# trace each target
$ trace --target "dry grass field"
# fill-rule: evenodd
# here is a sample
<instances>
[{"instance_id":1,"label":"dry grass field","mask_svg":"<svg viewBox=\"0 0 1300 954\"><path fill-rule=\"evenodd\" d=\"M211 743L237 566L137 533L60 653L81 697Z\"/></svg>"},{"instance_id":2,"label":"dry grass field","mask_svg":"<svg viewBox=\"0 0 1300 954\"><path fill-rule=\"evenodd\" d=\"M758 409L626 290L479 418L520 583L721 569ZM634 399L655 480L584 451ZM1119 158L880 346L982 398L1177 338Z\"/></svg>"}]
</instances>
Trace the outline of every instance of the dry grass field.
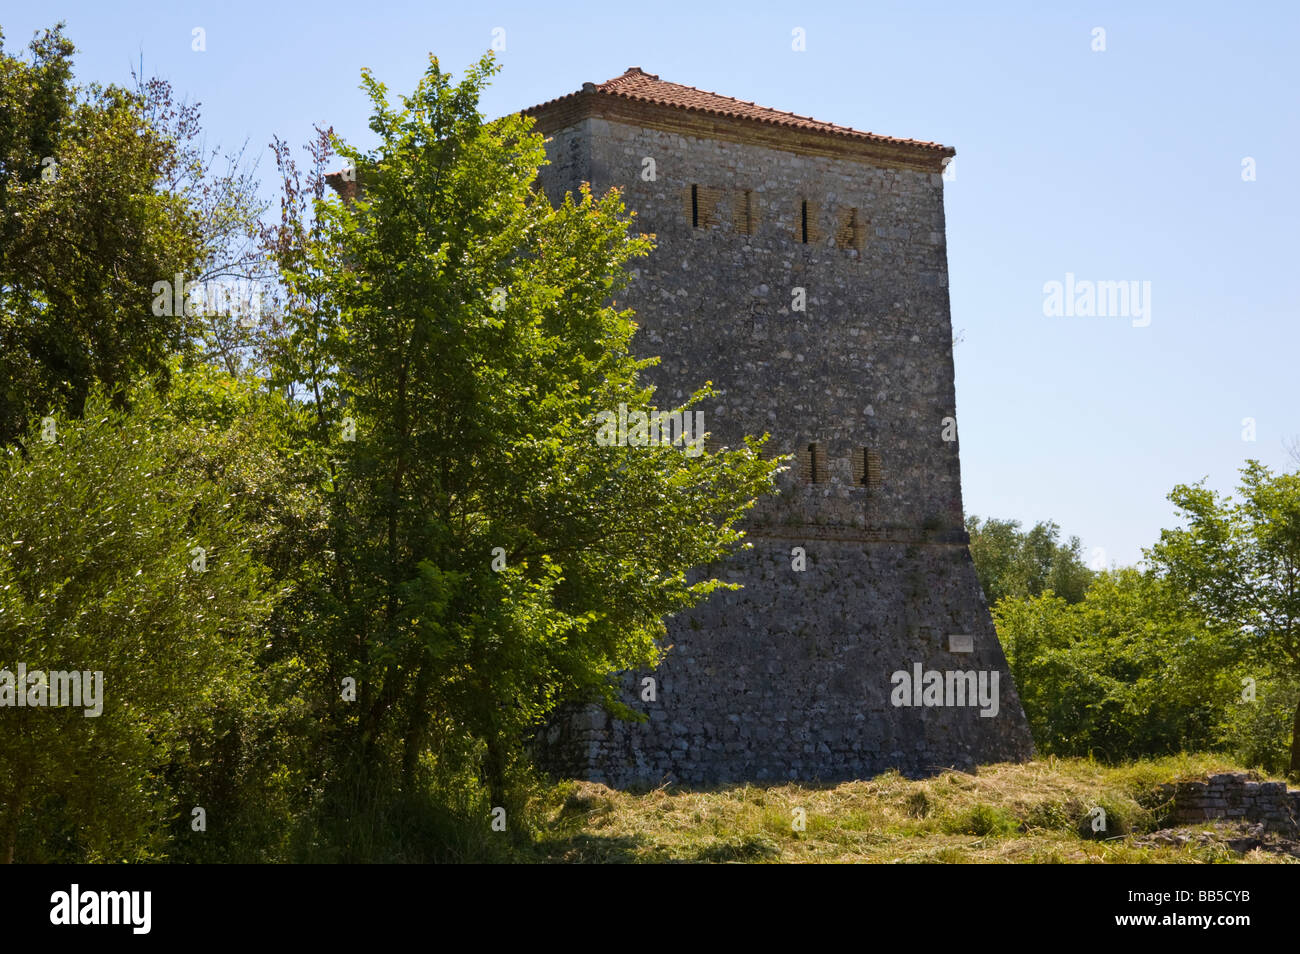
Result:
<instances>
[{"instance_id":1,"label":"dry grass field","mask_svg":"<svg viewBox=\"0 0 1300 954\"><path fill-rule=\"evenodd\" d=\"M587 782L566 782L542 790L536 807L546 820L531 846L515 860L550 862L987 863L1300 863L1300 845L1246 824L1219 822L1180 828L1166 828L1170 806L1158 791L1161 783L1244 769L1216 756L1185 755L1112 767L1081 759L1048 759L980 767L976 775L953 772L913 781L891 772L871 780L821 787L791 784L693 791L664 788L634 795ZM1106 831L1094 833L1091 822L1097 806L1105 811Z\"/></svg>"}]
</instances>

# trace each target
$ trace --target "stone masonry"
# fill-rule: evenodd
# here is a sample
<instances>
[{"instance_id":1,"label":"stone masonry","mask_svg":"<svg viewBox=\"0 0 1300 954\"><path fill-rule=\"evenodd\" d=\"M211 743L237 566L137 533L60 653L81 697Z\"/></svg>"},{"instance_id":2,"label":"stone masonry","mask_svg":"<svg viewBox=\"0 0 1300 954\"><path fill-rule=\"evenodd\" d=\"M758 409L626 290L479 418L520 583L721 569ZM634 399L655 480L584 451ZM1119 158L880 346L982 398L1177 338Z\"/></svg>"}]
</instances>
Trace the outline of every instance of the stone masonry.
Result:
<instances>
[{"instance_id":1,"label":"stone masonry","mask_svg":"<svg viewBox=\"0 0 1300 954\"><path fill-rule=\"evenodd\" d=\"M951 148L858 132L668 83L634 68L620 77L528 110L550 142L540 182L554 201L588 181L597 195L618 186L641 231L655 234L657 246L619 303L636 309L638 353L662 358L648 373L660 408L673 407L708 380L719 393L703 405L710 449L739 444L745 434L771 433L770 450L796 455L775 496L760 501L746 525L752 547L709 572L744 585L668 621L668 653L656 672L625 674L625 701L648 717L643 723L617 721L593 705L570 708L538 740L542 762L558 773L619 786L865 778L893 768L913 775L1032 755L1028 728L970 558L961 498L941 172ZM899 706L896 673L914 673L972 673L947 682L950 692ZM976 673L998 677L995 713L952 690L973 687ZM645 676L655 679L655 700L641 701Z\"/></svg>"},{"instance_id":2,"label":"stone masonry","mask_svg":"<svg viewBox=\"0 0 1300 954\"><path fill-rule=\"evenodd\" d=\"M1262 823L1266 828L1295 837L1300 835L1300 790L1290 792L1285 782L1255 782L1244 773L1221 773L1204 780L1184 781L1161 786L1162 793L1173 801L1173 823L1181 825L1198 823L1219 818Z\"/></svg>"}]
</instances>

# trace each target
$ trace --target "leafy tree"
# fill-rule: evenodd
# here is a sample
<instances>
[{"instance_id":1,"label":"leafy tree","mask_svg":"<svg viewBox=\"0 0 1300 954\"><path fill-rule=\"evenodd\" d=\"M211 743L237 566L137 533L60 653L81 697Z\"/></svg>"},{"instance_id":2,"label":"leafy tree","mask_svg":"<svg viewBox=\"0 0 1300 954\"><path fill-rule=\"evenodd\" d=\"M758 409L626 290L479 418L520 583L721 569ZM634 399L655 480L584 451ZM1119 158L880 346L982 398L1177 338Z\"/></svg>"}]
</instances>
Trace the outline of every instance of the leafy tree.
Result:
<instances>
[{"instance_id":1,"label":"leafy tree","mask_svg":"<svg viewBox=\"0 0 1300 954\"><path fill-rule=\"evenodd\" d=\"M1002 598L993 610L996 623L1036 742L1043 751L1064 755L1092 754L1114 760L1217 746L1229 741L1222 731L1225 716L1239 700L1241 670L1231 634L1213 626L1181 600L1175 589L1154 573L1128 568L1097 574L1083 601L1072 604L1049 591L1037 596Z\"/></svg>"},{"instance_id":2,"label":"leafy tree","mask_svg":"<svg viewBox=\"0 0 1300 954\"><path fill-rule=\"evenodd\" d=\"M1240 500L1218 495L1200 483L1175 487L1169 498L1180 510L1187 526L1161 532L1161 539L1148 556L1169 581L1206 618L1235 633L1242 660L1261 671L1271 671L1293 686L1300 675L1300 473L1276 474L1253 459L1241 469ZM1300 702L1295 700L1288 771L1300 774Z\"/></svg>"},{"instance_id":3,"label":"leafy tree","mask_svg":"<svg viewBox=\"0 0 1300 954\"><path fill-rule=\"evenodd\" d=\"M187 861L282 861L292 856L291 840L301 832L318 779L316 751L325 743L326 698L312 692L319 683L309 675L320 654L302 653L297 631L312 628L311 597L322 569L327 523L321 494L314 480L320 465L311 448L295 447L291 436L303 411L253 377L232 375L204 362L191 365L174 358L170 386L161 410L166 428L201 434L206 438L187 455L188 469L219 484L226 496L225 511L242 527L252 560L266 571L265 587L274 597L239 683L219 683L188 724L163 775L178 804L205 806L210 828L203 839L192 836L186 814L175 823L172 857Z\"/></svg>"},{"instance_id":4,"label":"leafy tree","mask_svg":"<svg viewBox=\"0 0 1300 954\"><path fill-rule=\"evenodd\" d=\"M0 458L0 667L16 674L19 662L34 671L102 672L102 714L90 718L79 708L0 708L0 858L7 860L111 860L157 858L165 848L171 817L196 803L176 804L162 774L222 701L246 695L257 682L252 646L274 602L266 569L255 555L263 541L240 518L243 469L258 470L242 452L240 432L176 424L147 387L134 394L132 411L115 410L100 391L90 392L85 419L58 418L53 432L39 422Z\"/></svg>"},{"instance_id":5,"label":"leafy tree","mask_svg":"<svg viewBox=\"0 0 1300 954\"><path fill-rule=\"evenodd\" d=\"M1220 715L1219 734L1226 747L1245 764L1259 766L1271 774L1287 775L1290 756L1291 727L1295 708L1300 699L1300 681L1286 668L1266 667L1244 663L1238 659L1227 688L1237 695L1231 704L1226 706Z\"/></svg>"},{"instance_id":6,"label":"leafy tree","mask_svg":"<svg viewBox=\"0 0 1300 954\"><path fill-rule=\"evenodd\" d=\"M168 179L177 159L175 144L148 124L140 97L116 86L79 89L71 82L72 45L56 26L31 42L32 63L0 52L0 444L12 441L32 417L63 409L78 415L94 383L101 383L119 398L138 374L160 375L187 335L184 314L156 316L151 308L154 284L194 270L201 242L199 219L185 198L157 186Z\"/></svg>"},{"instance_id":7,"label":"leafy tree","mask_svg":"<svg viewBox=\"0 0 1300 954\"><path fill-rule=\"evenodd\" d=\"M1040 522L1028 531L1020 531L1020 522L990 518L982 519L973 515L966 518L966 529L970 536L970 551L989 606L994 606L1005 597L1037 596L1048 591L1054 592L1070 604L1082 600L1094 573L1083 563L1081 543L1076 535L1064 543L1059 541L1059 527L1053 522Z\"/></svg>"},{"instance_id":8,"label":"leafy tree","mask_svg":"<svg viewBox=\"0 0 1300 954\"><path fill-rule=\"evenodd\" d=\"M264 228L261 219L268 206L259 194L260 185L255 176L257 163L246 159L247 144L222 158L220 146L208 146L202 132L199 104L177 98L169 81L136 77L134 96L145 123L169 150L157 189L180 200L189 212L198 244L192 272L185 273L185 281L198 283L194 312L187 324L190 337L185 343L195 356L213 362L231 374L249 370L266 373L265 343L276 328L274 302L265 296L274 285L273 269L263 244Z\"/></svg>"},{"instance_id":9,"label":"leafy tree","mask_svg":"<svg viewBox=\"0 0 1300 954\"><path fill-rule=\"evenodd\" d=\"M434 58L413 94L392 108L382 85L365 72L379 146L367 153L342 145L366 189L355 203L316 202L317 228L293 230L281 259L290 304L279 381L294 380L317 422L302 438L325 442L333 461L324 476L331 522L331 567L318 601L320 630L330 635L324 690L337 697L340 678L356 678L356 703L337 706L352 774L374 779L391 763L404 790L417 786L430 752L479 750L494 805L507 804L506 778L525 738L561 701L593 693L615 708L615 674L657 662L663 618L704 598L723 583L689 571L718 559L742 543L737 523L758 494L769 491L778 462L760 457L761 440L724 453L686 453L684 447L603 447L597 440L597 413L651 401L629 346L636 325L613 303L630 260L649 251L648 237L633 237L618 193L569 195L554 209L534 184L544 158L542 139L520 115L486 123L477 110L479 92L496 67L489 54L454 85Z\"/></svg>"}]
</instances>

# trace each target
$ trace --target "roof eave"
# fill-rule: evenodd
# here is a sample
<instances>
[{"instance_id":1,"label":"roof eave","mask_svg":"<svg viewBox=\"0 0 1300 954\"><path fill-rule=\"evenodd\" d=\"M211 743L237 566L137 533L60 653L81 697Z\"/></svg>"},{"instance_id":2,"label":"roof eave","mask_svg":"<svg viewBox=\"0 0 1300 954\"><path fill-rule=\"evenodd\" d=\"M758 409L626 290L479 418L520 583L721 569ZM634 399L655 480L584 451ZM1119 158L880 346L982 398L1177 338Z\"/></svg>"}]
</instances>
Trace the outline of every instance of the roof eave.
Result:
<instances>
[{"instance_id":1,"label":"roof eave","mask_svg":"<svg viewBox=\"0 0 1300 954\"><path fill-rule=\"evenodd\" d=\"M593 117L704 138L720 139L799 153L865 161L878 165L927 172L943 172L945 161L956 154L952 147L891 138L850 130L826 130L722 114L699 108L656 103L590 87L520 111L535 118L537 131L547 135Z\"/></svg>"}]
</instances>

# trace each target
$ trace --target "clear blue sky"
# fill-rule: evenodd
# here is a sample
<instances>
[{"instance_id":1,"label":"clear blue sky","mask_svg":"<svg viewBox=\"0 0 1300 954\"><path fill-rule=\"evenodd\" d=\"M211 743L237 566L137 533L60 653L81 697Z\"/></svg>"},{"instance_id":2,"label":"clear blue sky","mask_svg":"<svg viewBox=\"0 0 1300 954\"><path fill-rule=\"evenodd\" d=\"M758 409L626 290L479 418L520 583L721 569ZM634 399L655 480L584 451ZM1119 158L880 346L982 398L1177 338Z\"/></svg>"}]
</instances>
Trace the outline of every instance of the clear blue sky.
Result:
<instances>
[{"instance_id":1,"label":"clear blue sky","mask_svg":"<svg viewBox=\"0 0 1300 954\"><path fill-rule=\"evenodd\" d=\"M1032 521L1050 518L1116 563L1132 563L1174 517L1165 496L1174 484L1208 477L1211 486L1230 491L1245 457L1293 469L1283 441L1300 435L1297 362L1300 105L1299 5L1292 3L1001 3L807 3L714 5L661 0L651 3L153 3L53 2L8 4L0 18L11 53L61 18L78 49L78 79L125 83L142 53L145 68L201 102L210 142L257 147L268 185L274 168L264 148L274 133L297 145L308 140L312 123L331 124L346 138L369 145L367 104L357 87L360 67L369 66L395 93L411 90L431 51L457 72L491 46L494 27L505 29L504 69L482 104L489 116L525 107L638 66L663 78L882 134L940 141L958 149L957 174L946 194L953 323L965 336L955 351L966 512ZM1070 273L1080 279L1150 281L1152 321L1144 328L1125 318L1046 317L1043 286ZM1242 182L1242 158L1255 158L1258 180ZM1242 418L1256 419L1257 441L1242 441ZM191 51L194 27L206 30L206 52ZM795 27L806 30L806 52L790 49ZM1094 27L1105 28L1106 51L1092 51Z\"/></svg>"}]
</instances>

